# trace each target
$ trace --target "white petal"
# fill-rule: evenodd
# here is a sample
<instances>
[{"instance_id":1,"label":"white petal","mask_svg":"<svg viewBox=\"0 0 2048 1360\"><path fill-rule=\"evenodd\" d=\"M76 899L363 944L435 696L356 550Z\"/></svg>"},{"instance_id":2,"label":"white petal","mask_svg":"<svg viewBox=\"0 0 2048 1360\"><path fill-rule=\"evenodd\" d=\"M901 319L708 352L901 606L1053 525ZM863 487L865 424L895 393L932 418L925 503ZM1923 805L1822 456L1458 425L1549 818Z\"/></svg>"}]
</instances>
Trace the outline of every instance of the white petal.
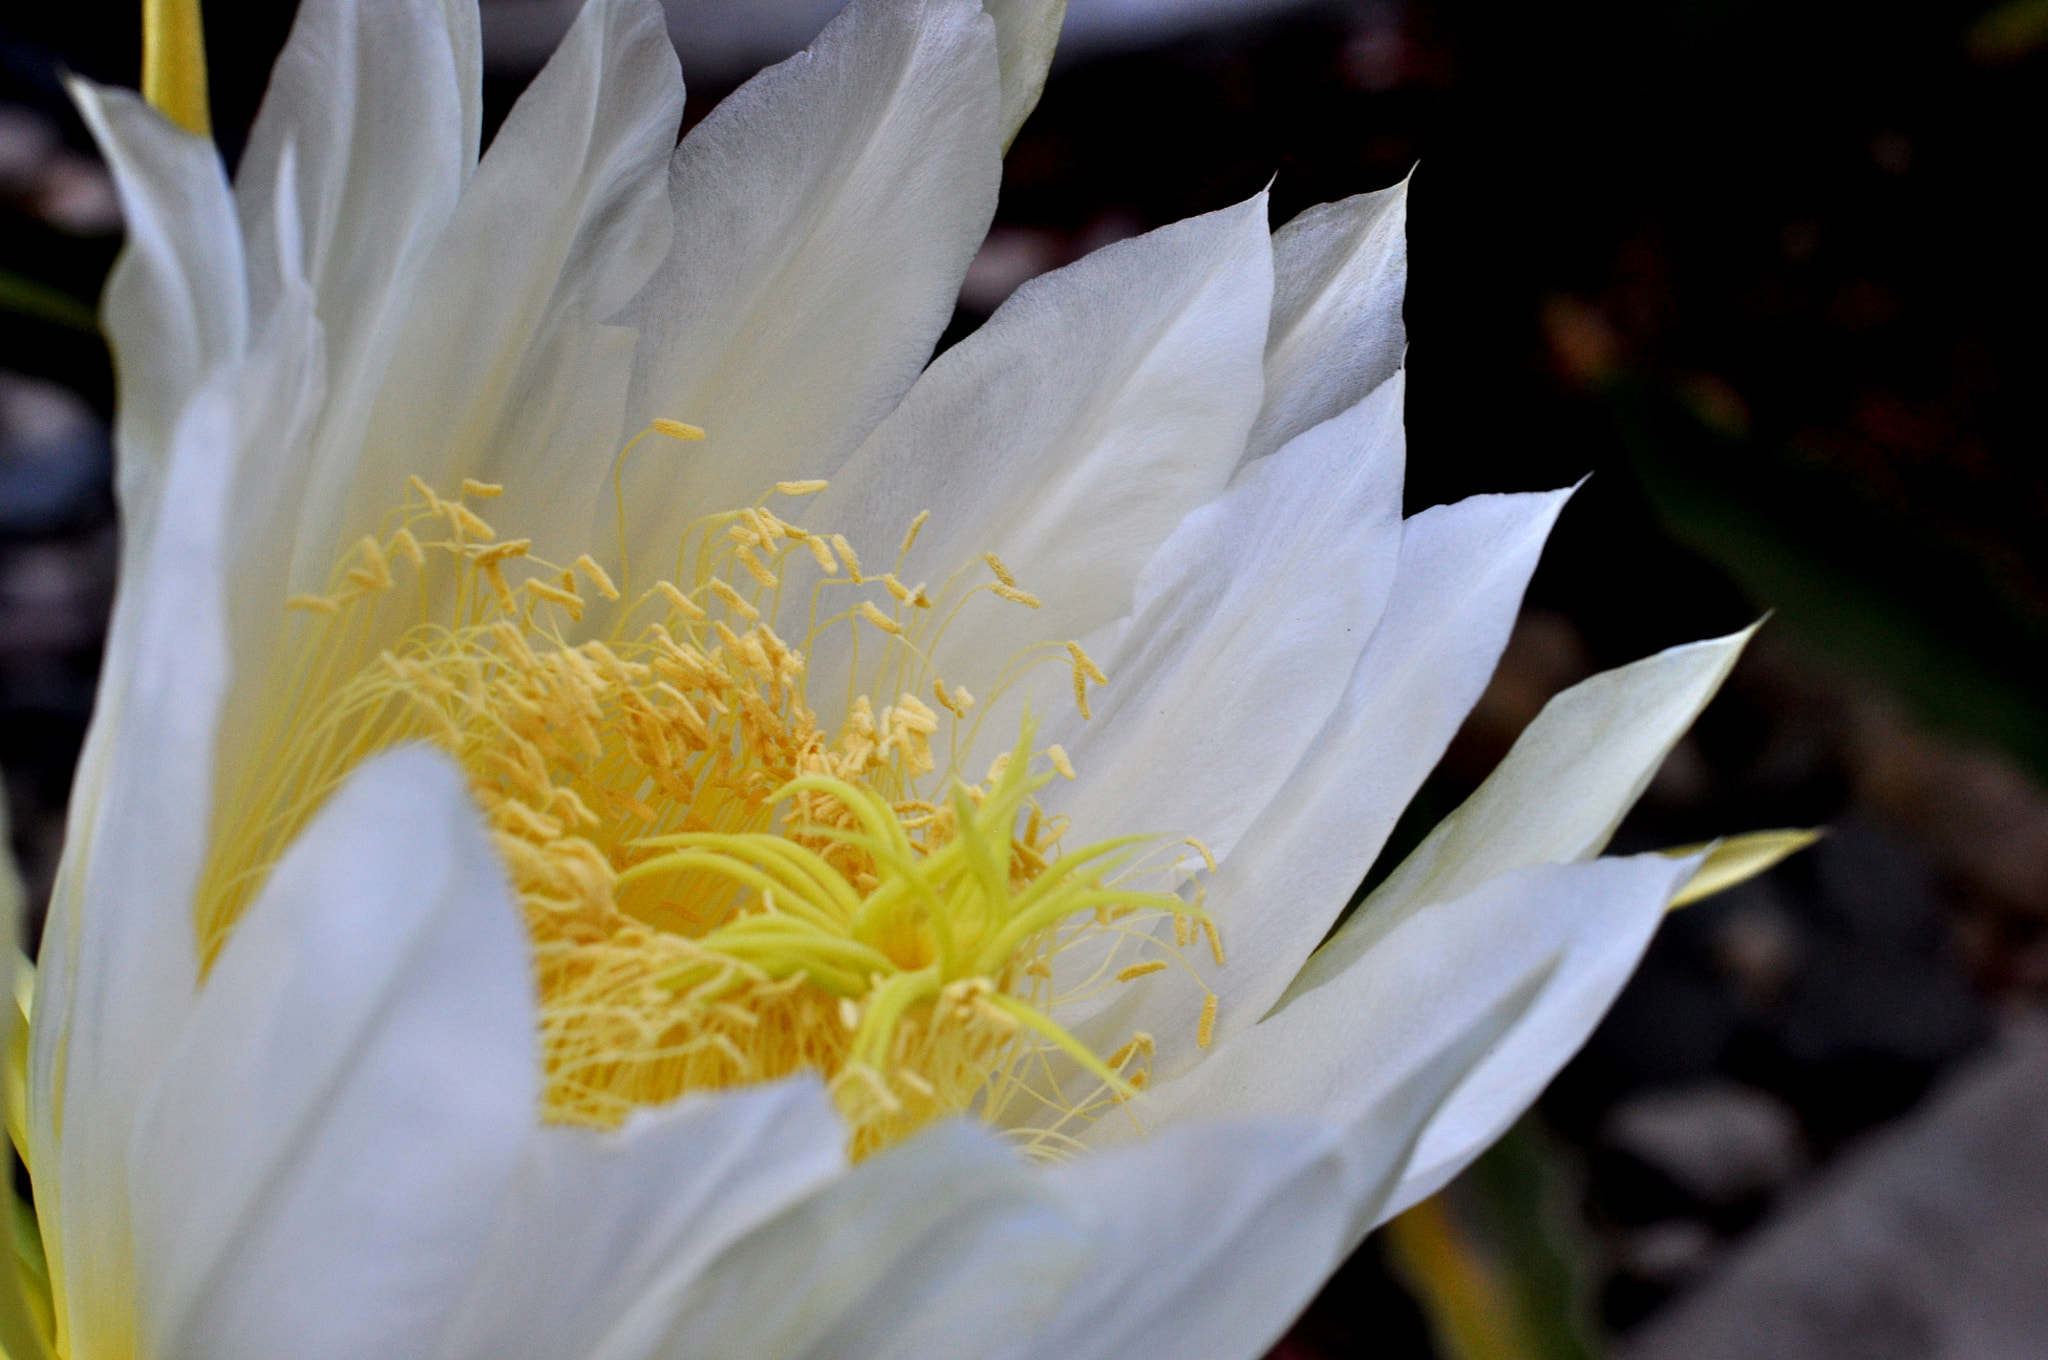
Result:
<instances>
[{"instance_id":1,"label":"white petal","mask_svg":"<svg viewBox=\"0 0 2048 1360\"><path fill-rule=\"evenodd\" d=\"M130 551L154 533L173 433L187 402L215 369L239 357L246 345L248 326L242 247L225 173L211 141L185 133L131 93L73 79L69 90L108 163L121 198L127 240L105 287L101 309L117 369L116 447L123 525Z\"/></svg>"},{"instance_id":2,"label":"white petal","mask_svg":"<svg viewBox=\"0 0 2048 1360\"><path fill-rule=\"evenodd\" d=\"M524 931L461 774L441 755L411 747L362 765L291 847L219 957L135 1132L131 1168L144 1336L157 1358L429 1356L490 1229L493 1213L534 1123L539 1088L533 999Z\"/></svg>"},{"instance_id":3,"label":"white petal","mask_svg":"<svg viewBox=\"0 0 2048 1360\"><path fill-rule=\"evenodd\" d=\"M302 279L317 292L338 386L357 380L367 355L402 312L407 281L445 224L477 159L480 93L476 6L463 0L308 0L297 11L239 165L236 198L248 246L253 311L266 316L288 278Z\"/></svg>"},{"instance_id":4,"label":"white petal","mask_svg":"<svg viewBox=\"0 0 2048 1360\"><path fill-rule=\"evenodd\" d=\"M1603 859L1585 865L1543 866L1523 873L1577 880L1547 902L1535 894L1523 912L1586 913L1592 923L1572 944L1544 989L1520 1021L1474 1068L1431 1120L1382 1216L1390 1217L1436 1192L1505 1132L1587 1040L1637 966L1674 893L1697 865L1697 857L1678 862L1649 854L1627 859ZM1612 864L1634 867L1609 871L1600 882L1595 873Z\"/></svg>"},{"instance_id":5,"label":"white petal","mask_svg":"<svg viewBox=\"0 0 2048 1360\"><path fill-rule=\"evenodd\" d=\"M1552 698L1481 787L1437 827L1314 956L1288 990L1295 995L1341 970L1405 915L1429 903L1464 895L1497 875L1529 865L1583 860L1598 854L1669 752L1718 689L1753 633L1753 628L1726 637L1679 646L1595 676Z\"/></svg>"},{"instance_id":6,"label":"white petal","mask_svg":"<svg viewBox=\"0 0 2048 1360\"><path fill-rule=\"evenodd\" d=\"M1059 1201L1016 1155L975 1124L951 1120L866 1161L839 1181L760 1228L720 1256L677 1301L663 1356L744 1356L751 1360L972 1359L1041 1324L1082 1264L1085 1242Z\"/></svg>"},{"instance_id":7,"label":"white petal","mask_svg":"<svg viewBox=\"0 0 2048 1360\"><path fill-rule=\"evenodd\" d=\"M568 1356L631 1360L653 1354L672 1324L677 1296L707 1264L763 1223L837 1179L845 1171L845 1128L816 1081L800 1080L725 1095L693 1098L637 1115L615 1134L557 1127L539 1130L509 1190L506 1207L440 1353L444 1360L561 1360Z\"/></svg>"},{"instance_id":8,"label":"white petal","mask_svg":"<svg viewBox=\"0 0 2048 1360\"><path fill-rule=\"evenodd\" d=\"M38 1209L64 1299L74 1354L123 1354L133 1325L126 1155L137 1109L192 1003L197 968L191 904L207 842L217 716L229 673L224 610L228 515L241 394L231 371L223 371L186 405L172 440L160 490L163 508L158 531L131 543L123 568L92 726L74 786L69 831L45 929L31 1037L29 1120L38 1177Z\"/></svg>"},{"instance_id":9,"label":"white petal","mask_svg":"<svg viewBox=\"0 0 2048 1360\"><path fill-rule=\"evenodd\" d=\"M1482 691L1504 645L1550 529L1569 492L1481 497L1427 510L1405 521L1391 599L1335 710L1207 886L1207 905L1221 923L1227 963L1219 969L1200 959L1204 979L1220 998L1215 1034L1222 1040L1255 1023L1284 991L1358 885L1397 819ZM1199 1014L1201 993L1179 969L1126 983L1118 1002L1087 1023L1086 1038L1113 1048L1141 1028L1162 1042L1154 1079L1169 1079L1197 1058L1188 1017Z\"/></svg>"},{"instance_id":10,"label":"white petal","mask_svg":"<svg viewBox=\"0 0 2048 1360\"><path fill-rule=\"evenodd\" d=\"M1382 1115L1380 1104L1396 1078L1457 1053L1458 1082L1440 1108L1414 1126L1421 1131L1398 1192L1352 1226L1356 1234L1434 1189L1498 1135L1583 1042L1633 969L1676 887L1692 871L1692 863L1650 855L1573 865L1541 865L1502 876L1453 901L1437 903L1408 917L1342 971L1227 1042L1198 1068L1158 1089L1152 1121L1161 1125L1191 1118L1288 1116L1331 1120L1349 1126Z\"/></svg>"},{"instance_id":11,"label":"white petal","mask_svg":"<svg viewBox=\"0 0 2048 1360\"><path fill-rule=\"evenodd\" d=\"M1121 644L1096 654L1115 679L1095 697L1092 721L1061 713L1044 735L1062 740L1085 777L1044 791L1049 809L1068 814L1090 839L1134 832L1169 832L1199 836L1217 855L1226 855L1307 751L1343 694L1394 587L1401 538L1402 384L1397 377L1350 411L1303 435L1278 454L1246 469L1223 495L1189 515L1142 571L1133 616L1118 625Z\"/></svg>"},{"instance_id":12,"label":"white petal","mask_svg":"<svg viewBox=\"0 0 2048 1360\"><path fill-rule=\"evenodd\" d=\"M1001 81L1000 140L1006 150L1038 101L1065 17L1068 0L983 0L984 9L995 22Z\"/></svg>"},{"instance_id":13,"label":"white petal","mask_svg":"<svg viewBox=\"0 0 2048 1360\"><path fill-rule=\"evenodd\" d=\"M1341 1131L1329 1125L1203 1122L1167 1131L1151 1139L1084 1155L1044 1173L1089 1237L1088 1261L1045 1324L996 1353L1009 1360L1150 1360L1201 1355L1206 1360L1250 1360L1263 1354L1342 1258L1352 1197L1373 1192L1360 1161L1349 1155Z\"/></svg>"},{"instance_id":14,"label":"white petal","mask_svg":"<svg viewBox=\"0 0 2048 1360\"><path fill-rule=\"evenodd\" d=\"M630 365L631 333L605 325L637 293L668 247L664 170L682 107L681 77L655 0L593 0L506 119L414 287L404 333L390 355L373 412L336 412L322 433L319 477L306 496L314 511L347 500L348 511L337 528L315 523L302 530L296 589L320 589L341 544L375 525L403 496L406 476L416 473L447 492L468 475L506 483L510 493L495 511L564 562L592 546L590 531L617 444ZM358 456L353 420L368 417Z\"/></svg>"},{"instance_id":15,"label":"white petal","mask_svg":"<svg viewBox=\"0 0 2048 1360\"><path fill-rule=\"evenodd\" d=\"M681 448L654 438L637 450L624 471L634 542L671 559L681 529L702 514L750 503L778 479L830 476L914 379L951 312L958 285L993 212L999 172L1000 87L993 25L973 0L854 0L806 51L762 73L713 110L676 151L670 180L675 222L673 250L631 316L642 331L628 434L663 416L708 430L708 439Z\"/></svg>"},{"instance_id":16,"label":"white petal","mask_svg":"<svg viewBox=\"0 0 2048 1360\"><path fill-rule=\"evenodd\" d=\"M1247 444L1246 458L1261 458L1305 430L1351 406L1391 376L1401 364L1406 342L1401 310L1406 280L1406 219L1407 181L1392 188L1306 209L1274 235L1274 308L1266 359L1266 401Z\"/></svg>"},{"instance_id":17,"label":"white petal","mask_svg":"<svg viewBox=\"0 0 2048 1360\"><path fill-rule=\"evenodd\" d=\"M1234 469L1262 390L1261 362L1271 291L1271 259L1263 196L1114 245L1020 287L979 331L940 357L853 459L819 509L859 546L873 544L884 561L914 512L933 512L903 570L907 579L940 582L968 562L975 582L990 579L975 558L986 550L1000 555L1044 609L977 599L951 626L936 655L939 674L979 695L1019 645L1045 638L1077 638L1130 612L1141 568L1186 515L1221 492Z\"/></svg>"}]
</instances>

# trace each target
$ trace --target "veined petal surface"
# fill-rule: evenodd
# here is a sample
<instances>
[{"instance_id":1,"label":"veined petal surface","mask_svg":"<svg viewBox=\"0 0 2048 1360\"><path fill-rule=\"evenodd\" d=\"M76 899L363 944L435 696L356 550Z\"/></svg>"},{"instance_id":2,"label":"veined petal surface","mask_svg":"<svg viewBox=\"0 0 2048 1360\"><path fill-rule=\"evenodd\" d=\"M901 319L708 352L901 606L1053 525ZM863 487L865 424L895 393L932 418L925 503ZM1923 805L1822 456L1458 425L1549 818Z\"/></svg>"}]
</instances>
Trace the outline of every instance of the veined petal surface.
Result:
<instances>
[{"instance_id":1,"label":"veined petal surface","mask_svg":"<svg viewBox=\"0 0 2048 1360\"><path fill-rule=\"evenodd\" d=\"M145 1353L163 1360L432 1356L458 1290L474 1269L500 1199L527 1142L538 1099L538 1065L526 941L499 863L458 771L441 755L413 747L379 757L356 772L286 854L219 957L136 1126L130 1163Z\"/></svg>"},{"instance_id":2,"label":"veined petal surface","mask_svg":"<svg viewBox=\"0 0 2048 1360\"><path fill-rule=\"evenodd\" d=\"M1500 876L1455 901L1436 903L1405 918L1341 971L1226 1042L1196 1068L1160 1086L1151 1101L1150 1125L1162 1128L1193 1118L1288 1117L1328 1120L1347 1126L1373 1115L1389 1074L1413 1069L1461 1035L1471 1036L1442 1106L1422 1122L1399 1186L1370 1219L1352 1225L1357 1235L1438 1187L1503 1130L1583 1041L1632 970L1676 888L1693 871L1691 862L1646 855L1571 865L1540 865ZM1121 1136L1117 1124L1103 1121L1104 1138Z\"/></svg>"},{"instance_id":3,"label":"veined petal surface","mask_svg":"<svg viewBox=\"0 0 2048 1360\"><path fill-rule=\"evenodd\" d=\"M302 281L314 289L337 389L371 378L407 301L407 289L421 260L439 237L477 160L480 117L480 59L476 6L461 0L306 0L297 11L238 168L236 201L247 250L252 314L266 316L289 281Z\"/></svg>"},{"instance_id":4,"label":"veined petal surface","mask_svg":"<svg viewBox=\"0 0 2048 1360\"><path fill-rule=\"evenodd\" d=\"M1404 360L1406 337L1401 312L1406 280L1407 181L1392 188L1306 209L1274 234L1275 285L1273 314L1266 352L1266 400L1245 447L1247 460L1263 457L1305 430L1349 407L1391 377Z\"/></svg>"},{"instance_id":5,"label":"veined petal surface","mask_svg":"<svg viewBox=\"0 0 2048 1360\"><path fill-rule=\"evenodd\" d=\"M1228 961L1202 978L1219 996L1215 1033L1220 1043L1256 1023L1281 995L1365 875L1385 838L1490 679L1552 525L1570 492L1480 497L1425 511L1403 522L1391 594L1368 643L1351 671L1340 699L1207 884L1206 903L1221 925ZM1158 1035L1182 1031L1203 998L1186 973L1171 969L1133 981L1077 1031L1089 1042L1115 1047L1136 1028ZM1200 1056L1190 1045L1162 1048L1153 1079L1169 1080Z\"/></svg>"},{"instance_id":6,"label":"veined petal surface","mask_svg":"<svg viewBox=\"0 0 2048 1360\"><path fill-rule=\"evenodd\" d=\"M819 510L858 542L895 543L916 511L932 513L902 571L907 581L930 580L941 611L952 597L940 588L956 569L994 551L1043 604L1041 611L1009 606L965 611L934 652L938 673L980 695L1019 647L1049 637L1080 638L1130 612L1140 570L1186 515L1227 485L1263 391L1262 358L1271 294L1271 254L1263 193L1243 203L1118 243L1021 286L980 330L939 357L844 469Z\"/></svg>"},{"instance_id":7,"label":"veined petal surface","mask_svg":"<svg viewBox=\"0 0 2048 1360\"><path fill-rule=\"evenodd\" d=\"M1038 1175L985 1129L953 1119L870 1159L722 1252L674 1301L672 1327L659 1353L668 1356L744 1356L775 1360L912 1360L935 1355L968 1360L996 1352L1012 1336L1033 1334L1084 1262L1085 1239Z\"/></svg>"},{"instance_id":8,"label":"veined petal surface","mask_svg":"<svg viewBox=\"0 0 2048 1360\"><path fill-rule=\"evenodd\" d=\"M611 322L655 270L671 240L663 174L683 105L680 73L655 0L593 0L506 119L413 288L407 319L368 411L330 413L307 507L350 506L342 524L302 528L296 589L319 590L340 546L374 526L403 495L410 473L450 491L464 476L502 482L509 490L497 513L520 521L524 534L565 560L588 548L598 505L608 501L607 474L620 442L634 336Z\"/></svg>"},{"instance_id":9,"label":"veined petal surface","mask_svg":"<svg viewBox=\"0 0 2048 1360\"><path fill-rule=\"evenodd\" d=\"M709 437L684 449L644 444L624 466L632 542L668 552L695 516L751 502L778 479L830 476L917 377L952 309L958 286L994 212L1003 103L994 25L974 0L854 0L806 51L760 74L712 111L677 147L668 179L675 229L669 255L628 317L640 330L627 434L665 417L701 426Z\"/></svg>"},{"instance_id":10,"label":"veined petal surface","mask_svg":"<svg viewBox=\"0 0 2048 1360\"><path fill-rule=\"evenodd\" d=\"M127 241L103 291L102 312L117 375L115 442L119 452L117 486L128 544L134 553L156 530L174 432L188 402L217 368L240 357L247 344L248 322L243 255L225 172L210 141L185 133L132 93L73 79L68 88L105 156L121 199Z\"/></svg>"},{"instance_id":11,"label":"veined petal surface","mask_svg":"<svg viewBox=\"0 0 2048 1360\"><path fill-rule=\"evenodd\" d=\"M681 1297L703 1269L765 1222L830 1185L845 1173L844 1128L817 1081L802 1078L759 1089L694 1098L637 1115L615 1133L549 1127L537 1131L511 1183L483 1259L438 1353L442 1360L557 1360L566 1356L629 1360L661 1354Z\"/></svg>"},{"instance_id":12,"label":"veined petal surface","mask_svg":"<svg viewBox=\"0 0 2048 1360\"><path fill-rule=\"evenodd\" d=\"M66 1309L59 1321L60 1343L79 1355L122 1354L132 1345L134 1272L129 1236L128 1144L139 1104L192 1004L197 970L191 904L207 840L217 718L228 677L224 577L234 448L241 433L236 371L222 369L182 411L163 472L159 529L129 547L90 733L73 789L70 826L45 928L30 1041L29 1126L46 1251Z\"/></svg>"},{"instance_id":13,"label":"veined petal surface","mask_svg":"<svg viewBox=\"0 0 2048 1360\"><path fill-rule=\"evenodd\" d=\"M1288 990L1296 996L1344 969L1401 919L1430 903L1463 896L1494 876L1528 865L1583 860L1599 853L1678 740L1717 691L1754 630L1684 645L1590 678L1554 697L1479 789L1437 827L1309 961Z\"/></svg>"}]
</instances>

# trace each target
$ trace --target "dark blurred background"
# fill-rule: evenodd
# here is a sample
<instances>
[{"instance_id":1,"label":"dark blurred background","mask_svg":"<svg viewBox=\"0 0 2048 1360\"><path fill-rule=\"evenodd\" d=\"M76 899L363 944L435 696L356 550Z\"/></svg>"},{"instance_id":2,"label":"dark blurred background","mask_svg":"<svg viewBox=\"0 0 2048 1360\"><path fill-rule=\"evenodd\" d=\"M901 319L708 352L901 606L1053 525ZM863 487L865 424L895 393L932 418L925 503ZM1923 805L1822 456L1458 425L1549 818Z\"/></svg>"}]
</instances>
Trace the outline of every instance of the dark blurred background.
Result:
<instances>
[{"instance_id":1,"label":"dark blurred background","mask_svg":"<svg viewBox=\"0 0 2048 1360\"><path fill-rule=\"evenodd\" d=\"M1319 4L1073 0L1076 42L1010 154L999 223L970 274L949 341L969 332L1021 281L1102 244L1273 186L1274 218L1412 175L1410 508L1484 491L1555 487L1594 474L1560 522L1497 680L1397 834L1394 855L1474 786L1550 695L1596 670L1774 613L1726 691L1662 771L1616 844L1631 851L1768 826L1827 825L1829 838L1765 878L1674 915L1611 1017L1527 1120L1453 1188L1368 1241L1275 1354L1288 1357L1799 1357L1890 1360L2048 1355L2048 796L2048 404L2043 400L2048 220L2037 201L2048 94L2048 3L1671 0L1659 4L1364 0ZM133 85L139 56L132 5L18 6L0 25L0 757L30 896L47 893L72 762L87 718L117 539L109 490L109 373L92 308L119 239L119 208L58 83L63 68ZM814 26L831 0L677 2L692 117ZM233 158L292 5L210 2L207 13L217 129ZM568 9L563 0L491 0L489 114L501 118Z\"/></svg>"}]
</instances>

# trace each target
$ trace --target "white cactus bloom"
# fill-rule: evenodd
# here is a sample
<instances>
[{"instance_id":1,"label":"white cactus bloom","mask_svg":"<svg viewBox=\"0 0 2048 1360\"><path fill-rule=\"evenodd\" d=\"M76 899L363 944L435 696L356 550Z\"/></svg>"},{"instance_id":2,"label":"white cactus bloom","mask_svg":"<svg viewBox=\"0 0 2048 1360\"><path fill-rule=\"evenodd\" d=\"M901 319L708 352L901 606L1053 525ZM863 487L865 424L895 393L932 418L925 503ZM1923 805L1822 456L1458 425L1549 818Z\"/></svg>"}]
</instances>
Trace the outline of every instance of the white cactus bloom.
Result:
<instances>
[{"instance_id":1,"label":"white cactus bloom","mask_svg":"<svg viewBox=\"0 0 2048 1360\"><path fill-rule=\"evenodd\" d=\"M85 1360L1257 1356L1369 1228L1438 1187L1498 1135L1587 1036L1700 858L1595 856L1737 656L1742 636L1673 649L1560 695L1476 795L1321 943L1492 671L1563 493L1485 496L1401 518L1404 189L1322 206L1269 235L1265 196L1120 243L1024 286L974 335L926 365L994 206L1002 150L1038 95L1059 0L855 0L808 51L758 76L676 144L684 93L655 0L593 0L480 160L475 0L304 0L232 188L214 149L122 91L76 87L120 184L130 237L109 289L126 551L102 683L35 983L22 1136L48 1259L48 1290L7 1277L0 1346Z\"/></svg>"}]
</instances>

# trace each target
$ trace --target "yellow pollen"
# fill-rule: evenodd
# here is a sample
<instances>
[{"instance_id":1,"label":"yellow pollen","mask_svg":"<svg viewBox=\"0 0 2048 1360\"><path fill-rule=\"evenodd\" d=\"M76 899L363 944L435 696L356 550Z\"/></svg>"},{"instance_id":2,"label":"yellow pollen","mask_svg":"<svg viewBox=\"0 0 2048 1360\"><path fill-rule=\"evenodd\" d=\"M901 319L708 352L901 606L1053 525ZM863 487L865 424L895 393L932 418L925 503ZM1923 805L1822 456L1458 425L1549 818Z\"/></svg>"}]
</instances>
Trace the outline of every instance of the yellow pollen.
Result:
<instances>
[{"instance_id":1,"label":"yellow pollen","mask_svg":"<svg viewBox=\"0 0 2048 1360\"><path fill-rule=\"evenodd\" d=\"M504 488L501 484L489 483L467 478L460 483L464 494L475 496L481 499L491 499L504 495Z\"/></svg>"},{"instance_id":2,"label":"yellow pollen","mask_svg":"<svg viewBox=\"0 0 2048 1360\"><path fill-rule=\"evenodd\" d=\"M1018 584L1013 574L994 552L983 553L983 559L1003 586L1015 589Z\"/></svg>"},{"instance_id":3,"label":"yellow pollen","mask_svg":"<svg viewBox=\"0 0 2048 1360\"><path fill-rule=\"evenodd\" d=\"M899 548L899 557L906 557L911 550L930 514L930 510L921 510L913 519Z\"/></svg>"},{"instance_id":4,"label":"yellow pollen","mask_svg":"<svg viewBox=\"0 0 2048 1360\"><path fill-rule=\"evenodd\" d=\"M960 774L973 732L959 723L976 699L932 674L923 651L927 615L893 618L868 597L826 612L881 629L885 656L866 660L897 696L885 706L849 689L838 731L823 728L805 696L812 632L777 635L784 559L797 551L848 565L815 591L862 587L854 549L755 508L704 520L681 547L679 576L624 599L610 572L587 553L561 568L416 479L384 533L351 547L326 594L293 595L287 662L270 679L254 744L225 786L194 917L200 958L207 968L276 860L352 768L380 750L419 740L440 746L464 768L528 925L539 996L545 1120L604 1128L684 1094L819 1073L847 1124L851 1153L863 1157L946 1115L977 1114L1044 1156L1072 1145L1071 1125L1124 1102L1147 1084L1153 1040L1140 1034L1104 1063L1056 1020L1057 1008L1102 986L1162 971L1199 927L1221 955L1197 882L1149 836L1065 848L1066 819L1043 814L1035 794L1053 776L1077 777L1063 749L1033 750L1031 721L978 783ZM586 610L578 578L613 602L603 638L567 631ZM1063 985L1054 961L1073 949L1109 964ZM897 603L929 608L924 591L891 576L876 582ZM1077 677L1102 677L1078 645L1068 644ZM1196 1041L1209 1042L1216 1003L1205 1001ZM395 569L412 570L417 590L393 590ZM737 572L762 590L750 600L731 584Z\"/></svg>"},{"instance_id":5,"label":"yellow pollen","mask_svg":"<svg viewBox=\"0 0 2048 1360\"><path fill-rule=\"evenodd\" d=\"M1206 995L1202 1007L1197 1032L1197 1043L1199 1047L1206 1048L1212 1043L1218 1006L1218 997L1213 993Z\"/></svg>"},{"instance_id":6,"label":"yellow pollen","mask_svg":"<svg viewBox=\"0 0 2048 1360\"><path fill-rule=\"evenodd\" d=\"M589 554L578 556L573 565L575 569L582 572L605 599L615 601L621 598L620 593L609 574Z\"/></svg>"},{"instance_id":7,"label":"yellow pollen","mask_svg":"<svg viewBox=\"0 0 2048 1360\"><path fill-rule=\"evenodd\" d=\"M665 418L658 418L651 422L651 429L671 438L687 441L697 441L706 438L706 431L700 427L677 420Z\"/></svg>"},{"instance_id":8,"label":"yellow pollen","mask_svg":"<svg viewBox=\"0 0 2048 1360\"><path fill-rule=\"evenodd\" d=\"M777 493L787 496L806 496L819 493L827 489L829 482L823 479L803 479L777 482L775 488Z\"/></svg>"},{"instance_id":9,"label":"yellow pollen","mask_svg":"<svg viewBox=\"0 0 2048 1360\"><path fill-rule=\"evenodd\" d=\"M858 612L862 618L887 633L900 636L903 632L902 625L884 613L870 601L863 601L858 607Z\"/></svg>"}]
</instances>

